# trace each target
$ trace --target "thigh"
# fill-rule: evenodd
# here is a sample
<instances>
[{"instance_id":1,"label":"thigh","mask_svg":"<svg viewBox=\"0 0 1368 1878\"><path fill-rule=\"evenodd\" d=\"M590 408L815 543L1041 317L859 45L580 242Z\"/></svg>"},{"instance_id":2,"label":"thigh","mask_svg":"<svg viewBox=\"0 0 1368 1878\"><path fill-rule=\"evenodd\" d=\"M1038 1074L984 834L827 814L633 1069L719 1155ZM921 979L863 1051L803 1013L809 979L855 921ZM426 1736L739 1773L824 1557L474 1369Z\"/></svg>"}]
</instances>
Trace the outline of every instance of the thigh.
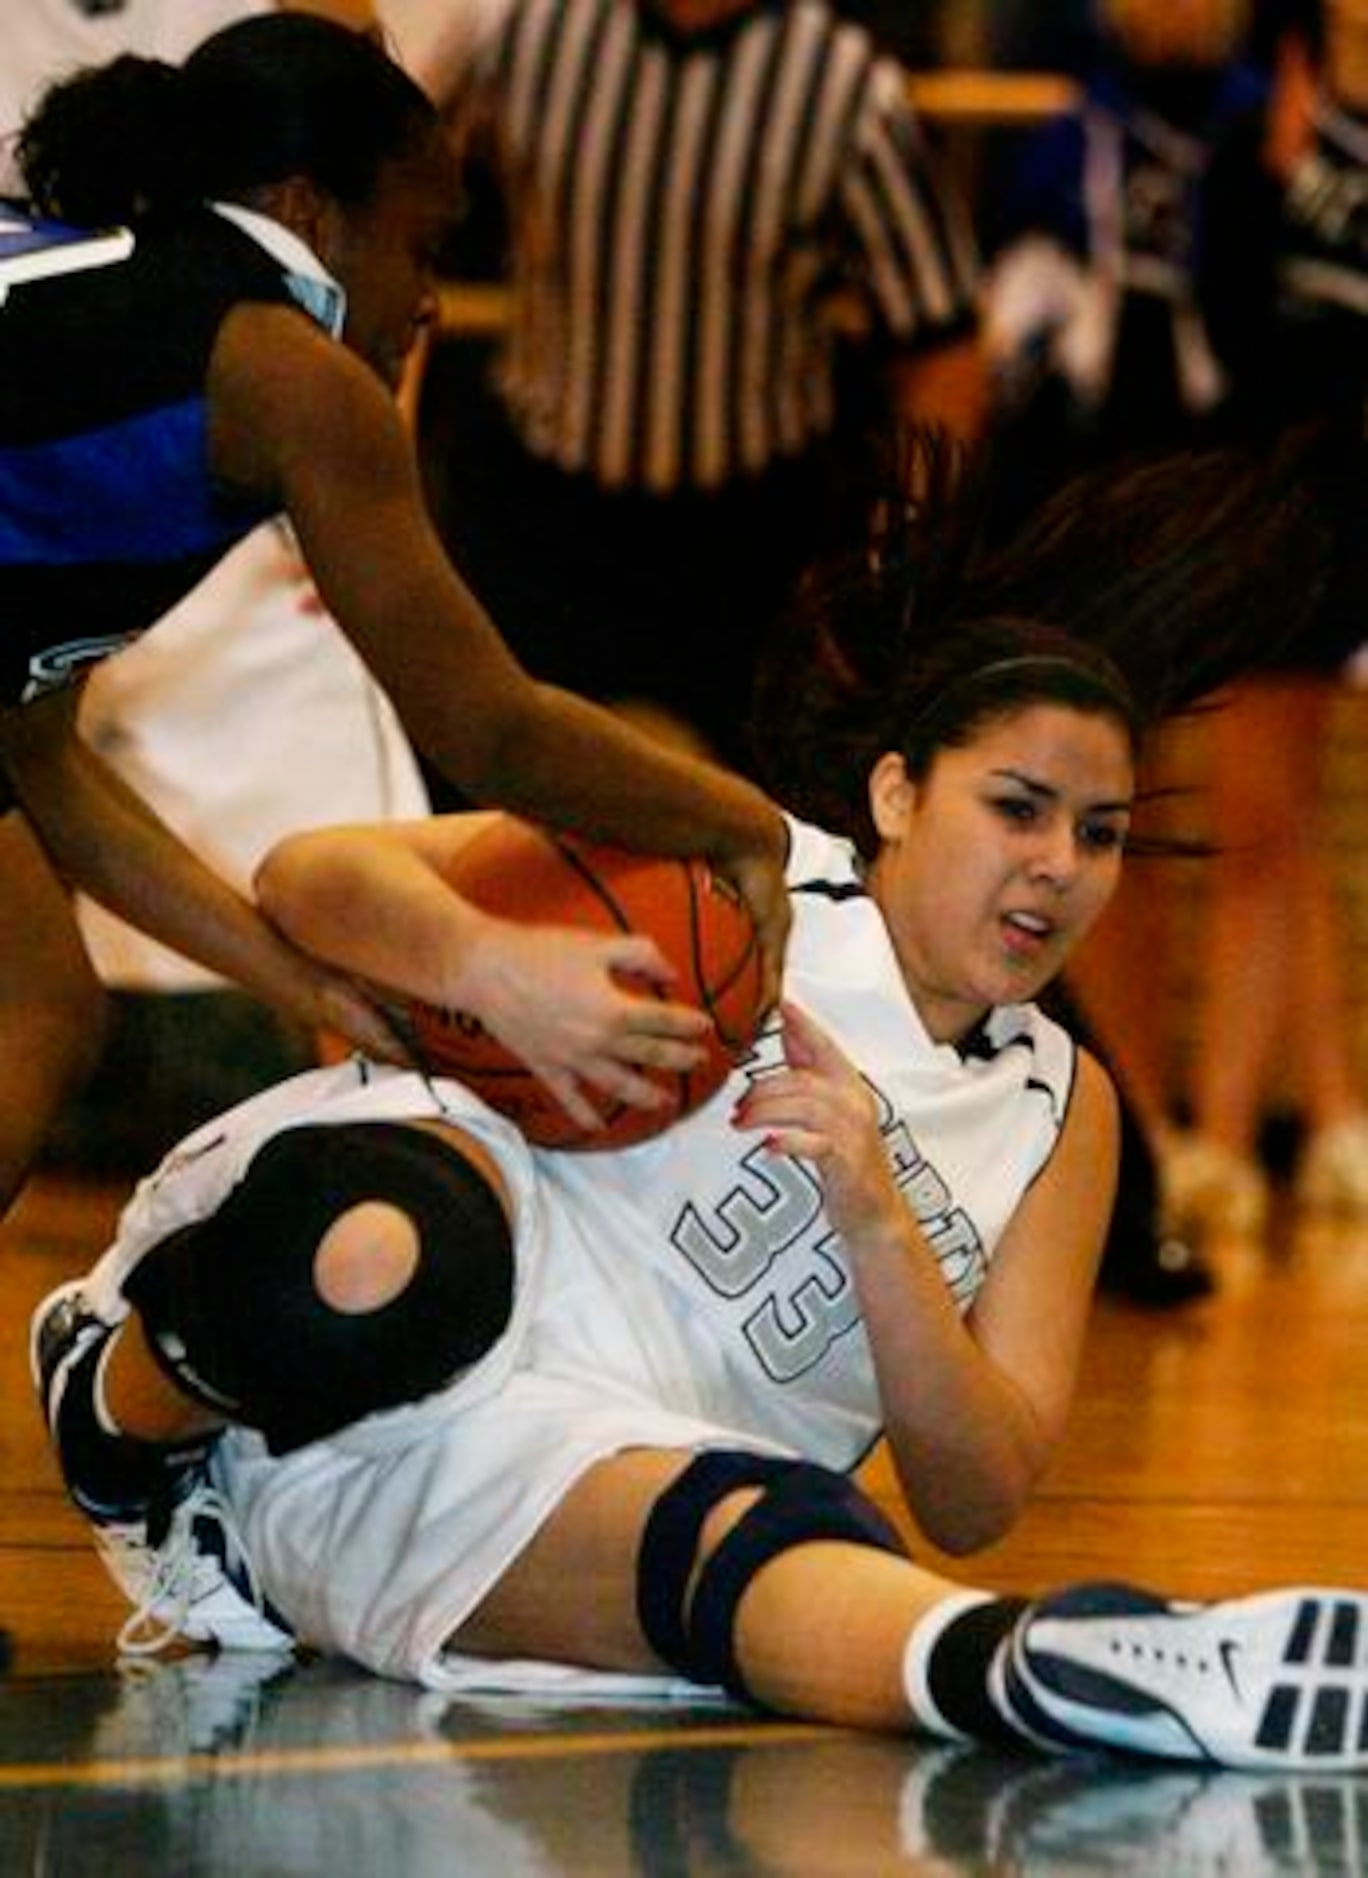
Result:
<instances>
[{"instance_id":1,"label":"thigh","mask_svg":"<svg viewBox=\"0 0 1368 1878\"><path fill-rule=\"evenodd\" d=\"M452 1648L475 1655L542 1658L619 1671L659 1672L663 1667L644 1640L636 1616L636 1563L643 1531L657 1498L694 1458L689 1451L645 1449L626 1450L599 1461L580 1477L499 1582L451 1639Z\"/></svg>"}]
</instances>

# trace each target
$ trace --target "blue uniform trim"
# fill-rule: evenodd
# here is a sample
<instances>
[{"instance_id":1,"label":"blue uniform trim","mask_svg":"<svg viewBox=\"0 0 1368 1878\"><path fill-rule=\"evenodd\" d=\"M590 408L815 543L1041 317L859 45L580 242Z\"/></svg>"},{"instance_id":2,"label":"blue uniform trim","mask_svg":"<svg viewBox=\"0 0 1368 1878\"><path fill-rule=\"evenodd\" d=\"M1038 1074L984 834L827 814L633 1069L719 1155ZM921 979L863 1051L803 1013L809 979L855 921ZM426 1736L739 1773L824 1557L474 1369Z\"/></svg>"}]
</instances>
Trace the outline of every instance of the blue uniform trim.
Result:
<instances>
[{"instance_id":1,"label":"blue uniform trim","mask_svg":"<svg viewBox=\"0 0 1368 1878\"><path fill-rule=\"evenodd\" d=\"M16 448L0 447L0 564L11 566L60 566L107 562L162 562L225 547L242 536L242 514L221 510L205 473L207 454L205 406L199 397L176 405L142 413L99 429Z\"/></svg>"},{"instance_id":2,"label":"blue uniform trim","mask_svg":"<svg viewBox=\"0 0 1368 1878\"><path fill-rule=\"evenodd\" d=\"M124 261L27 279L0 301L0 701L25 702L81 675L92 660L143 632L180 600L233 545L273 511L276 503L242 499L213 481L209 462L205 389L213 351L224 318L243 301L295 306L287 271L253 235L205 207L171 223L147 224Z\"/></svg>"}]
</instances>

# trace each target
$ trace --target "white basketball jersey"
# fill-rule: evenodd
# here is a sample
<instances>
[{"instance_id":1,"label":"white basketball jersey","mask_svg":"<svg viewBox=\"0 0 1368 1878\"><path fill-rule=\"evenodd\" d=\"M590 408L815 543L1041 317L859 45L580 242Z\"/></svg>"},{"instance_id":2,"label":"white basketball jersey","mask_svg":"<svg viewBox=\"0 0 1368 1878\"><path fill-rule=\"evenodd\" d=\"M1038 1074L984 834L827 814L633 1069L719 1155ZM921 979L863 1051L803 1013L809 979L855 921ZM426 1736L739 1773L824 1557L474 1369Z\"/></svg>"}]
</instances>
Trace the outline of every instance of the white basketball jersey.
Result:
<instances>
[{"instance_id":1,"label":"white basketball jersey","mask_svg":"<svg viewBox=\"0 0 1368 1878\"><path fill-rule=\"evenodd\" d=\"M639 1336L646 1336L652 1311L666 1311L687 1350L688 1377L670 1404L788 1444L834 1466L849 1467L877 1436L881 1419L874 1371L842 1243L824 1214L819 1177L811 1165L769 1152L757 1137L732 1127L731 1112L748 1083L781 1066L782 1052L776 1020L722 1090L695 1115L651 1141L617 1154L540 1156L550 1217L575 1221L575 1250L622 1290ZM852 847L811 827L790 822L794 922L787 960L785 995L811 1013L861 1070L878 1100L883 1138L895 1175L961 1309L967 1309L985 1277L1001 1232L1059 1138L1074 1074L1075 1048L1066 1033L1032 1006L998 1008L966 1051L930 1040L911 1001L882 914L863 887Z\"/></svg>"}]
</instances>

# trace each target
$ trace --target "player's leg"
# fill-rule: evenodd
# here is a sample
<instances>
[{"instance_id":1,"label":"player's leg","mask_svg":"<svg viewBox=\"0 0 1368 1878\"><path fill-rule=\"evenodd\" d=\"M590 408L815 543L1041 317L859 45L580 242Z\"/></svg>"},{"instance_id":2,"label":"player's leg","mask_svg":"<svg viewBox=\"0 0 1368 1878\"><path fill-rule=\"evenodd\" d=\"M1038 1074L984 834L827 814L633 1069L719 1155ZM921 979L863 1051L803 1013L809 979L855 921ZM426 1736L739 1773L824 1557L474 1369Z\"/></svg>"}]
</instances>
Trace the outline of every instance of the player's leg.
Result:
<instances>
[{"instance_id":1,"label":"player's leg","mask_svg":"<svg viewBox=\"0 0 1368 1878\"><path fill-rule=\"evenodd\" d=\"M474 1654L537 1656L613 1669L658 1670L662 1663L770 1709L843 1725L1009 1742L1057 1753L1105 1746L1143 1755L1233 1765L1368 1766L1362 1731L1368 1707L1368 1597L1343 1592L1277 1592L1217 1605L1184 1607L1127 1587L1077 1587L1027 1604L958 1585L908 1559L895 1532L845 1478L805 1464L714 1452L689 1457L640 1449L600 1463L578 1483L452 1643Z\"/></svg>"},{"instance_id":2,"label":"player's leg","mask_svg":"<svg viewBox=\"0 0 1368 1878\"><path fill-rule=\"evenodd\" d=\"M1195 1226L1252 1234L1261 1228L1268 1200L1256 1150L1268 1074L1287 1013L1291 926L1300 915L1297 855L1307 836L1299 826L1312 812L1320 790L1302 793L1307 764L1318 763L1321 742L1313 723L1317 708L1312 694L1299 701L1296 688L1275 677L1235 687L1226 703L1207 720L1210 755L1209 799L1212 829L1219 850L1208 865L1192 1082L1193 1135L1175 1142L1166 1171L1176 1210ZM1258 764L1248 761L1251 749L1261 752Z\"/></svg>"},{"instance_id":3,"label":"player's leg","mask_svg":"<svg viewBox=\"0 0 1368 1878\"><path fill-rule=\"evenodd\" d=\"M261 1146L218 1210L150 1247L133 1267L114 1308L97 1308L98 1285L64 1284L39 1307L32 1326L32 1370L68 1490L93 1523L104 1561L136 1607L129 1637L157 1646L172 1632L259 1648L279 1641L279 1627L265 1614L227 1510L213 1488L209 1460L214 1438L229 1419L260 1430L276 1452L300 1446L375 1411L434 1391L483 1354L507 1323L513 1292L513 1251L502 1189L483 1149L460 1131L384 1124L290 1128Z\"/></svg>"},{"instance_id":4,"label":"player's leg","mask_svg":"<svg viewBox=\"0 0 1368 1878\"><path fill-rule=\"evenodd\" d=\"M653 1516L671 1518L671 1494L697 1465L691 1454L639 1448L597 1463L580 1479L452 1641L455 1648L478 1655L539 1657L615 1670L659 1673L667 1665L643 1631L642 1600L671 1598L663 1582L675 1571L688 1591L697 1590L696 1566L761 1498L764 1482L708 1488L691 1509L687 1487L682 1502L687 1526L702 1520L696 1545L687 1534L648 1545ZM910 1719L898 1664L909 1627L953 1587L882 1552L826 1540L786 1552L784 1563L758 1575L741 1620L740 1645L755 1699L777 1709L873 1728L905 1729ZM814 1625L811 1605L789 1630L790 1600L800 1600L813 1585L821 1589L823 1622ZM581 1587L584 1595L567 1599L566 1585Z\"/></svg>"},{"instance_id":5,"label":"player's leg","mask_svg":"<svg viewBox=\"0 0 1368 1878\"><path fill-rule=\"evenodd\" d=\"M0 814L0 1059L4 1063L5 1095L0 1110L0 1213L12 1202L34 1162L63 1102L95 1068L103 1036L104 994L87 959L66 892L58 882L24 816L15 810Z\"/></svg>"},{"instance_id":6,"label":"player's leg","mask_svg":"<svg viewBox=\"0 0 1368 1878\"><path fill-rule=\"evenodd\" d=\"M1215 831L1223 850L1211 867L1205 999L1199 1031L1194 1108L1200 1134L1188 1173L1194 1208L1245 1226L1257 1225L1259 1181L1253 1153L1274 1039L1285 1038L1308 1134L1307 1151L1299 1172L1299 1195L1307 1205L1360 1212L1368 1208L1368 1178L1362 1163L1368 1132L1348 1041L1345 942L1337 889L1325 853L1325 732L1335 689L1332 679L1309 672L1278 675L1246 686L1213 722L1213 803ZM1260 750L1260 764L1249 765L1248 750Z\"/></svg>"},{"instance_id":7,"label":"player's leg","mask_svg":"<svg viewBox=\"0 0 1368 1878\"><path fill-rule=\"evenodd\" d=\"M1355 1064L1348 965L1349 946L1342 901L1343 881L1336 877L1327 827L1327 779L1324 773L1325 732L1334 691L1329 684L1304 679L1315 695L1299 735L1300 773L1293 776L1291 799L1304 805L1296 827L1295 882L1288 903L1298 914L1289 924L1289 1048L1294 1060L1305 1140L1297 1171L1297 1200L1304 1207L1361 1218L1368 1214L1368 1109Z\"/></svg>"}]
</instances>

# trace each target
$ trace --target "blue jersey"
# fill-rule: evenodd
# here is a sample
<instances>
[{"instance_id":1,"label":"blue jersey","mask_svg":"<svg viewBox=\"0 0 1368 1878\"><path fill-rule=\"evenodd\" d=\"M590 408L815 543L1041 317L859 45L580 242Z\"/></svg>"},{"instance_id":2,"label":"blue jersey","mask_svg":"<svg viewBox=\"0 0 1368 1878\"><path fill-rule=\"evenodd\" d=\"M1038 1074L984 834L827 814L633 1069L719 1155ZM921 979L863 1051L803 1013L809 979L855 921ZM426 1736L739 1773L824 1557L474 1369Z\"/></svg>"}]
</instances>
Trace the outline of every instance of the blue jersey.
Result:
<instances>
[{"instance_id":1,"label":"blue jersey","mask_svg":"<svg viewBox=\"0 0 1368 1878\"><path fill-rule=\"evenodd\" d=\"M141 230L123 255L96 248L90 265L71 267L65 246L54 250L54 269L12 283L0 304L0 705L26 702L74 680L84 668L147 629L269 512L214 485L208 459L206 382L212 349L225 316L241 301L292 301L288 273L253 238L207 208L168 225Z\"/></svg>"}]
</instances>

